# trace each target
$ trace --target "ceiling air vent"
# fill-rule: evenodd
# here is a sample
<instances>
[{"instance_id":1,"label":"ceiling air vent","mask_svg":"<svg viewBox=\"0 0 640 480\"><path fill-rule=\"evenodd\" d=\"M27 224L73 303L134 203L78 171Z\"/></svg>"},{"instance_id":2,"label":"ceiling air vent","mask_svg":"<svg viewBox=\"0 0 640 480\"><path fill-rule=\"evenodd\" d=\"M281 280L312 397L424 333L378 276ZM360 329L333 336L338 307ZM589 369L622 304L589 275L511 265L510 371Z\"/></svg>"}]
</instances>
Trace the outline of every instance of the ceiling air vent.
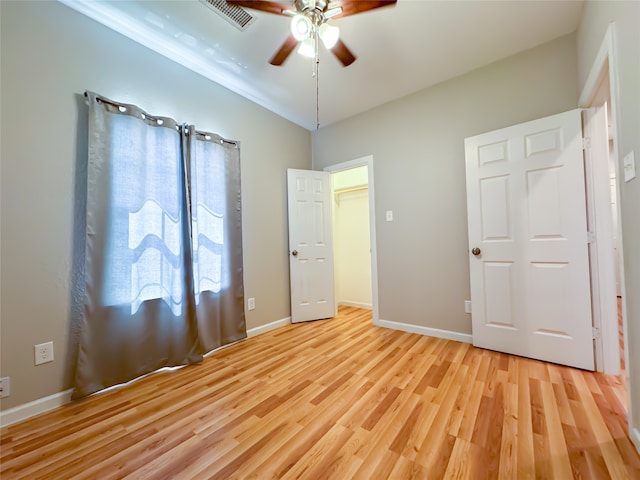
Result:
<instances>
[{"instance_id":1,"label":"ceiling air vent","mask_svg":"<svg viewBox=\"0 0 640 480\"><path fill-rule=\"evenodd\" d=\"M228 4L225 0L199 0L204 4L210 8L230 23L243 32L255 19L252 15L242 8L237 6Z\"/></svg>"}]
</instances>

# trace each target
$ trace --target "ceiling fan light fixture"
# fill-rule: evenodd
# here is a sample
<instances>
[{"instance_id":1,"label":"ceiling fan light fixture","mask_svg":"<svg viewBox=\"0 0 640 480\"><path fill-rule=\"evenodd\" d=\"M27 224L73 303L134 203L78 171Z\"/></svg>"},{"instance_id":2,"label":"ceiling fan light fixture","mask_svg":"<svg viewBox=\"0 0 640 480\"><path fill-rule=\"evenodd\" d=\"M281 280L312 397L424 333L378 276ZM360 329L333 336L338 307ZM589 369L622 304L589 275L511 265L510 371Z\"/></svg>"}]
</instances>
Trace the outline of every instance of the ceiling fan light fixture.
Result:
<instances>
[{"instance_id":1,"label":"ceiling fan light fixture","mask_svg":"<svg viewBox=\"0 0 640 480\"><path fill-rule=\"evenodd\" d=\"M318 32L321 39L326 48L329 49L333 48L337 42L339 38L339 28L335 26L330 25L327 23L323 23L320 27Z\"/></svg>"},{"instance_id":2,"label":"ceiling fan light fixture","mask_svg":"<svg viewBox=\"0 0 640 480\"><path fill-rule=\"evenodd\" d=\"M298 14L293 17L291 21L291 32L295 39L299 41L303 41L309 37L312 31L313 26L311 21L308 17L304 15Z\"/></svg>"},{"instance_id":3,"label":"ceiling fan light fixture","mask_svg":"<svg viewBox=\"0 0 640 480\"><path fill-rule=\"evenodd\" d=\"M302 55L309 58L315 58L315 47L313 38L309 37L301 42L297 52Z\"/></svg>"}]
</instances>

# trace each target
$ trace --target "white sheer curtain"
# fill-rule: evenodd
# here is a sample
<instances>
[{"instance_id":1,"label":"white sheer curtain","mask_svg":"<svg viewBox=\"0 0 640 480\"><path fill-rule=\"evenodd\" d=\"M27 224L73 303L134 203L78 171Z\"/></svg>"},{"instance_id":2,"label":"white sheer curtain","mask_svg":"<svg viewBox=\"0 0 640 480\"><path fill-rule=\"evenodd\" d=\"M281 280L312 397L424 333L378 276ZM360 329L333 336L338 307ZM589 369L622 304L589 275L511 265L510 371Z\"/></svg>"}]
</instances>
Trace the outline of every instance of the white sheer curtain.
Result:
<instances>
[{"instance_id":1,"label":"white sheer curtain","mask_svg":"<svg viewBox=\"0 0 640 480\"><path fill-rule=\"evenodd\" d=\"M214 134L198 132L194 127L180 126L171 118L151 116L133 105L123 105L92 93L86 93L89 106L89 146L87 202L87 236L85 266L86 292L74 396L80 397L166 366L184 365L201 361L203 352L246 337L243 308L239 149L237 143L227 141Z\"/></svg>"}]
</instances>

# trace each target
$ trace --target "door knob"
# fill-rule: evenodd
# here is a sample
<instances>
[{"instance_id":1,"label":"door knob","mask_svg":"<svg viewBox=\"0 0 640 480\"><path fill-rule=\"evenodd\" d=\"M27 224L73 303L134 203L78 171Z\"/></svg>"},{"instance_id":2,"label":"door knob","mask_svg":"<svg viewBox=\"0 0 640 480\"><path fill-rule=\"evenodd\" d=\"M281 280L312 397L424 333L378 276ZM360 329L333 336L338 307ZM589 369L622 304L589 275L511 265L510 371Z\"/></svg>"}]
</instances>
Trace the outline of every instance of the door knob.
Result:
<instances>
[{"instance_id":1,"label":"door knob","mask_svg":"<svg viewBox=\"0 0 640 480\"><path fill-rule=\"evenodd\" d=\"M475 247L471 250L472 254L476 256L480 255L481 251L479 248Z\"/></svg>"},{"instance_id":2,"label":"door knob","mask_svg":"<svg viewBox=\"0 0 640 480\"><path fill-rule=\"evenodd\" d=\"M298 255L298 251L296 250L294 250L291 252L293 256L297 256Z\"/></svg>"}]
</instances>

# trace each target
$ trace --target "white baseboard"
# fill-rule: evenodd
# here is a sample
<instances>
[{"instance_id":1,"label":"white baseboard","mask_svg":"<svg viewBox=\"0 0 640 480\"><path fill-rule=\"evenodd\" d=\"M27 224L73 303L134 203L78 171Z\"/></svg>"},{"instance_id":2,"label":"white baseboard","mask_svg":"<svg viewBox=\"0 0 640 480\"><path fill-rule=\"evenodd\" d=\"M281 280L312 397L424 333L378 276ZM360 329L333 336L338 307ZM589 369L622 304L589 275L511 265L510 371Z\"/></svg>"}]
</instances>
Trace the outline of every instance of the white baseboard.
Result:
<instances>
[{"instance_id":1,"label":"white baseboard","mask_svg":"<svg viewBox=\"0 0 640 480\"><path fill-rule=\"evenodd\" d=\"M73 389L69 389L55 394L32 401L25 404L14 407L4 411L0 412L0 426L2 427L25 420L29 418L51 410L70 402Z\"/></svg>"},{"instance_id":2,"label":"white baseboard","mask_svg":"<svg viewBox=\"0 0 640 480\"><path fill-rule=\"evenodd\" d=\"M51 410L70 402L73 389L64 391L14 407L4 411L0 412L0 427L7 426ZM284 326L291 323L291 318L287 317L258 327L247 330L247 337L253 337Z\"/></svg>"},{"instance_id":3,"label":"white baseboard","mask_svg":"<svg viewBox=\"0 0 640 480\"><path fill-rule=\"evenodd\" d=\"M369 303L358 302L352 301L340 300L342 301L338 301L338 305L345 306L347 306L357 308L361 308L371 310L373 306Z\"/></svg>"},{"instance_id":4,"label":"white baseboard","mask_svg":"<svg viewBox=\"0 0 640 480\"><path fill-rule=\"evenodd\" d=\"M434 337L457 341L465 343L472 343L472 335L451 331L404 323L380 319L377 325L383 327L413 333Z\"/></svg>"},{"instance_id":5,"label":"white baseboard","mask_svg":"<svg viewBox=\"0 0 640 480\"><path fill-rule=\"evenodd\" d=\"M252 328L247 331L247 337L250 338L267 332L287 325L291 323L291 317L285 317L287 318L280 319L261 326Z\"/></svg>"}]
</instances>

